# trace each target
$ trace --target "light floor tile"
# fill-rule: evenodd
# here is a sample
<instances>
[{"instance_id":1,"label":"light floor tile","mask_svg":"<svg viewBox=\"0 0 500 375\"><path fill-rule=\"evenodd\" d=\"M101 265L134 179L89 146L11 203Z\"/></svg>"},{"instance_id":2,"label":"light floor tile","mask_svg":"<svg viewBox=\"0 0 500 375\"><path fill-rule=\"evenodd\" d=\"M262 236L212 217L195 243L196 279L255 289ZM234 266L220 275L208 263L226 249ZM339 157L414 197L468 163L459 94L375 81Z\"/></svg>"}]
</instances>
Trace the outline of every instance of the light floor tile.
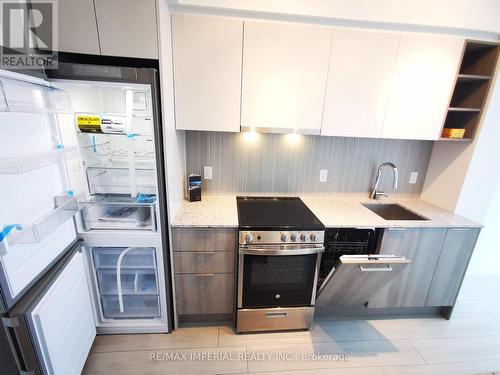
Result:
<instances>
[{"instance_id":1,"label":"light floor tile","mask_svg":"<svg viewBox=\"0 0 500 375\"><path fill-rule=\"evenodd\" d=\"M475 361L493 359L500 359L500 335L493 336L458 338L424 339L411 339L410 341L416 349L429 364L448 363L467 361Z\"/></svg>"},{"instance_id":2,"label":"light floor tile","mask_svg":"<svg viewBox=\"0 0 500 375\"><path fill-rule=\"evenodd\" d=\"M96 353L101 352L111 352L141 350L163 349L210 347L216 347L218 344L218 327L188 327L179 329L169 334L141 334L119 335L101 335L97 336L93 346L92 351Z\"/></svg>"},{"instance_id":3,"label":"light floor tile","mask_svg":"<svg viewBox=\"0 0 500 375\"><path fill-rule=\"evenodd\" d=\"M311 332L307 331L276 332L252 333L236 334L232 328L228 326L219 326L219 346L223 347L226 346L255 345L263 343L306 343L311 341Z\"/></svg>"},{"instance_id":4,"label":"light floor tile","mask_svg":"<svg viewBox=\"0 0 500 375\"><path fill-rule=\"evenodd\" d=\"M453 316L451 320L447 320L443 318L407 319L372 320L368 322L385 338L390 339L431 338L465 337L495 335L500 335L500 316L486 316L480 319L476 317L457 317Z\"/></svg>"},{"instance_id":5,"label":"light floor tile","mask_svg":"<svg viewBox=\"0 0 500 375\"><path fill-rule=\"evenodd\" d=\"M221 326L219 329L219 346L254 345L264 343L303 343L336 341L379 340L383 338L372 325L365 320L349 320L343 321L339 320L331 321L322 320L314 323L311 331L276 332L266 333L254 333L236 334L232 328L228 326Z\"/></svg>"},{"instance_id":6,"label":"light floor tile","mask_svg":"<svg viewBox=\"0 0 500 375\"><path fill-rule=\"evenodd\" d=\"M264 360L250 358L248 363L249 372L280 371L348 367L367 367L410 364L425 364L422 358L407 340L368 340L366 341L350 341L302 344L266 344L247 347L248 354L257 354L271 357Z\"/></svg>"},{"instance_id":7,"label":"light floor tile","mask_svg":"<svg viewBox=\"0 0 500 375\"><path fill-rule=\"evenodd\" d=\"M247 364L244 357L245 351L245 347L235 347L233 348L213 348L161 351L144 351L124 352L102 353L94 353L90 355L83 372L85 374L105 374L136 375L140 374L155 375L202 375L246 373L247 369ZM214 356L226 356L217 358L201 360L197 360L194 356L204 354L208 356L210 354ZM177 359L168 359L167 354L173 355L178 354ZM153 352L155 356L158 360L151 360ZM185 353L187 359L182 359L182 353ZM239 359L241 355L244 359Z\"/></svg>"},{"instance_id":8,"label":"light floor tile","mask_svg":"<svg viewBox=\"0 0 500 375\"><path fill-rule=\"evenodd\" d=\"M341 341L370 340L383 339L375 327L369 322L365 320L340 320L330 321L322 320L314 323L310 335L312 342Z\"/></svg>"},{"instance_id":9,"label":"light floor tile","mask_svg":"<svg viewBox=\"0 0 500 375\"><path fill-rule=\"evenodd\" d=\"M290 371L282 372L268 372L260 373L257 375L282 375L286 374L295 375L384 375L384 374L381 368L364 367L362 368L356 368L334 369L305 370Z\"/></svg>"},{"instance_id":10,"label":"light floor tile","mask_svg":"<svg viewBox=\"0 0 500 375\"><path fill-rule=\"evenodd\" d=\"M487 317L497 313L500 309L500 298L486 298L474 300L475 299L467 299L459 297L453 310L452 319L455 317L479 317L477 318Z\"/></svg>"},{"instance_id":11,"label":"light floor tile","mask_svg":"<svg viewBox=\"0 0 500 375\"><path fill-rule=\"evenodd\" d=\"M465 362L449 364L429 365L405 366L385 367L383 370L385 375L484 375L500 375L500 360L491 360L487 361L483 361Z\"/></svg>"}]
</instances>

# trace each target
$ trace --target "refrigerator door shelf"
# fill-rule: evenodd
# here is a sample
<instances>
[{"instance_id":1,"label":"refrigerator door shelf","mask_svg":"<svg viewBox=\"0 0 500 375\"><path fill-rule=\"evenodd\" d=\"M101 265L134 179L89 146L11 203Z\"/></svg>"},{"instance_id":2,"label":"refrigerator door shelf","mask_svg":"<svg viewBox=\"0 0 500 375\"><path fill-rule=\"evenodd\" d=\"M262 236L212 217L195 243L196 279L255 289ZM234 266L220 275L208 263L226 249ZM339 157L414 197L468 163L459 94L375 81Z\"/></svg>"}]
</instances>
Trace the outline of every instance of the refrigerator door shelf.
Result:
<instances>
[{"instance_id":1,"label":"refrigerator door shelf","mask_svg":"<svg viewBox=\"0 0 500 375\"><path fill-rule=\"evenodd\" d=\"M63 196L57 196L54 198L55 208L35 222L26 225L22 224L20 226L21 229L9 231L9 233L3 241L7 240L10 245L19 244L37 243L41 242L63 224L76 215L79 211L77 197Z\"/></svg>"},{"instance_id":2,"label":"refrigerator door shelf","mask_svg":"<svg viewBox=\"0 0 500 375\"><path fill-rule=\"evenodd\" d=\"M0 72L0 96L4 96L0 100L0 109L4 111L14 112L35 113L70 113L72 109L71 97L63 90L57 89L53 87L47 82L40 79L27 81L22 74L22 79L16 79L12 77L6 77L5 71Z\"/></svg>"},{"instance_id":3,"label":"refrigerator door shelf","mask_svg":"<svg viewBox=\"0 0 500 375\"><path fill-rule=\"evenodd\" d=\"M156 231L156 205L155 201L150 203L138 201L135 197L120 195L96 195L84 203L83 216L84 225L86 230L100 230L104 229L113 230L131 230Z\"/></svg>"},{"instance_id":4,"label":"refrigerator door shelf","mask_svg":"<svg viewBox=\"0 0 500 375\"><path fill-rule=\"evenodd\" d=\"M155 248L142 248L138 247L130 251L122 258L121 269L156 269L157 265L156 266ZM122 247L92 247L91 250L95 269L113 269L116 273L116 270L118 259L121 253L128 248Z\"/></svg>"},{"instance_id":5,"label":"refrigerator door shelf","mask_svg":"<svg viewBox=\"0 0 500 375\"><path fill-rule=\"evenodd\" d=\"M159 318L161 317L160 304L160 300L158 296L152 295L123 295L124 313L120 312L118 296L101 296L102 301L103 315L105 319L144 319Z\"/></svg>"},{"instance_id":6,"label":"refrigerator door shelf","mask_svg":"<svg viewBox=\"0 0 500 375\"><path fill-rule=\"evenodd\" d=\"M21 174L42 168L59 162L63 162L77 158L79 154L77 145L66 148L58 148L53 151L46 153L28 157L20 158L0 158L0 174Z\"/></svg>"}]
</instances>

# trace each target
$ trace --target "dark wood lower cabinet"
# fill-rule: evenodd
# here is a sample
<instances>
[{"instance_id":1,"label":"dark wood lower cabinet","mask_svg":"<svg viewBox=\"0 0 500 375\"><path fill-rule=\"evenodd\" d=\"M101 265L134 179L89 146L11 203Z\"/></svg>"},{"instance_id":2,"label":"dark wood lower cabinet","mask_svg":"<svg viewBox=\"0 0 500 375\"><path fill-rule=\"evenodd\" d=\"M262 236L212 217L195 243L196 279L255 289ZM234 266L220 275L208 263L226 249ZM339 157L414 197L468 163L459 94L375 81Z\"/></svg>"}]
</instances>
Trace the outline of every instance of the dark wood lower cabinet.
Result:
<instances>
[{"instance_id":1,"label":"dark wood lower cabinet","mask_svg":"<svg viewBox=\"0 0 500 375\"><path fill-rule=\"evenodd\" d=\"M180 321L222 320L230 318L234 312L235 280L235 262L237 251L237 228L173 228L173 253L176 309Z\"/></svg>"},{"instance_id":2,"label":"dark wood lower cabinet","mask_svg":"<svg viewBox=\"0 0 500 375\"><path fill-rule=\"evenodd\" d=\"M183 274L179 275L175 275L177 312L180 316L185 315L227 314L232 314L234 301L233 297L234 291L234 274Z\"/></svg>"},{"instance_id":3,"label":"dark wood lower cabinet","mask_svg":"<svg viewBox=\"0 0 500 375\"><path fill-rule=\"evenodd\" d=\"M427 298L425 304L427 306L450 306L454 305L464 277L478 237L480 232L479 228L452 228L448 230L436 269L434 273Z\"/></svg>"},{"instance_id":4,"label":"dark wood lower cabinet","mask_svg":"<svg viewBox=\"0 0 500 375\"><path fill-rule=\"evenodd\" d=\"M389 283L377 291L369 300L368 308L431 307L442 307L454 305L479 234L480 228L398 228L385 230L381 244L380 253L387 255L391 254L404 256L411 261L410 265Z\"/></svg>"},{"instance_id":5,"label":"dark wood lower cabinet","mask_svg":"<svg viewBox=\"0 0 500 375\"><path fill-rule=\"evenodd\" d=\"M398 307L411 307L424 306L429 289L433 276L446 235L446 229L434 229L398 228L396 229L386 229L384 232L380 252L380 254L405 256L411 262L409 266L385 286L378 291L370 298L368 306L375 308Z\"/></svg>"},{"instance_id":6,"label":"dark wood lower cabinet","mask_svg":"<svg viewBox=\"0 0 500 375\"><path fill-rule=\"evenodd\" d=\"M189 273L200 274L212 273L216 274L221 273L234 273L235 252L225 251L227 252L176 252L173 254L174 264L174 269L176 274L184 274Z\"/></svg>"},{"instance_id":7,"label":"dark wood lower cabinet","mask_svg":"<svg viewBox=\"0 0 500 375\"><path fill-rule=\"evenodd\" d=\"M379 254L404 256L411 262L407 267L368 298L368 307L384 309L405 308L429 308L450 307L454 304L480 231L479 228L389 228L384 231ZM216 321L222 316L229 317L234 313L235 303L235 283L237 248L237 230L232 228L210 228L178 229L174 228L173 234L174 250L174 264L176 307L180 320L206 320L213 316Z\"/></svg>"}]
</instances>

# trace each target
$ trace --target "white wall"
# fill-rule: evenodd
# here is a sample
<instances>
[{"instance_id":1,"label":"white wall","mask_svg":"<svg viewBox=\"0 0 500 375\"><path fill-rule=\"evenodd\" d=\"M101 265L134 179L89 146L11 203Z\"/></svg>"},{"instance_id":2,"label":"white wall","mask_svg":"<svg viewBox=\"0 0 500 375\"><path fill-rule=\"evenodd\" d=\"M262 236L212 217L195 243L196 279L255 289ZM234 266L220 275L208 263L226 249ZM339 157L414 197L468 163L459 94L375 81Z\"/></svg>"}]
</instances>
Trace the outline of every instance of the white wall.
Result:
<instances>
[{"instance_id":1,"label":"white wall","mask_svg":"<svg viewBox=\"0 0 500 375\"><path fill-rule=\"evenodd\" d=\"M498 243L498 233L500 226L500 180L499 178L497 184L483 223L485 226L481 232L470 264L467 273L469 275L500 274L500 269L494 260L498 257L499 246Z\"/></svg>"},{"instance_id":2,"label":"white wall","mask_svg":"<svg viewBox=\"0 0 500 375\"><path fill-rule=\"evenodd\" d=\"M171 37L170 13L165 0L158 0L159 35L160 71L163 121L164 140L167 174L167 194L170 223L174 220L183 202L185 194L185 186L184 182L185 170L185 145L184 132L175 130L174 106L173 77Z\"/></svg>"},{"instance_id":3,"label":"white wall","mask_svg":"<svg viewBox=\"0 0 500 375\"><path fill-rule=\"evenodd\" d=\"M217 10L282 14L292 16L305 16L313 18L327 18L339 21L371 22L395 24L408 24L412 25L482 31L500 33L500 0L426 0L412 1L390 0L170 0L169 2L180 7L203 8L211 8Z\"/></svg>"}]
</instances>

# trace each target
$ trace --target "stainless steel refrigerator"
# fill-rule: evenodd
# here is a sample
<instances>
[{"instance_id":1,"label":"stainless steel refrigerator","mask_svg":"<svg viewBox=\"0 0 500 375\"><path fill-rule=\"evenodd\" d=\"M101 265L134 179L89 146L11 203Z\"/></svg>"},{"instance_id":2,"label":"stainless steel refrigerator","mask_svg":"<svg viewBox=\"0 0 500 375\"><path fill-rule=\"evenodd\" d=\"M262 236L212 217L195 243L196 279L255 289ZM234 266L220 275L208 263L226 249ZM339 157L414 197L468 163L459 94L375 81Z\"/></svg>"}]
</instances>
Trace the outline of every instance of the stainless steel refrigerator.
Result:
<instances>
[{"instance_id":1,"label":"stainless steel refrigerator","mask_svg":"<svg viewBox=\"0 0 500 375\"><path fill-rule=\"evenodd\" d=\"M155 69L59 63L59 68L40 77L0 70L0 254L0 313L2 317L0 340L0 359L6 371L51 374L77 374L81 372L96 334L155 332L169 332L172 328L172 307L162 130L161 126L158 73Z\"/></svg>"}]
</instances>

